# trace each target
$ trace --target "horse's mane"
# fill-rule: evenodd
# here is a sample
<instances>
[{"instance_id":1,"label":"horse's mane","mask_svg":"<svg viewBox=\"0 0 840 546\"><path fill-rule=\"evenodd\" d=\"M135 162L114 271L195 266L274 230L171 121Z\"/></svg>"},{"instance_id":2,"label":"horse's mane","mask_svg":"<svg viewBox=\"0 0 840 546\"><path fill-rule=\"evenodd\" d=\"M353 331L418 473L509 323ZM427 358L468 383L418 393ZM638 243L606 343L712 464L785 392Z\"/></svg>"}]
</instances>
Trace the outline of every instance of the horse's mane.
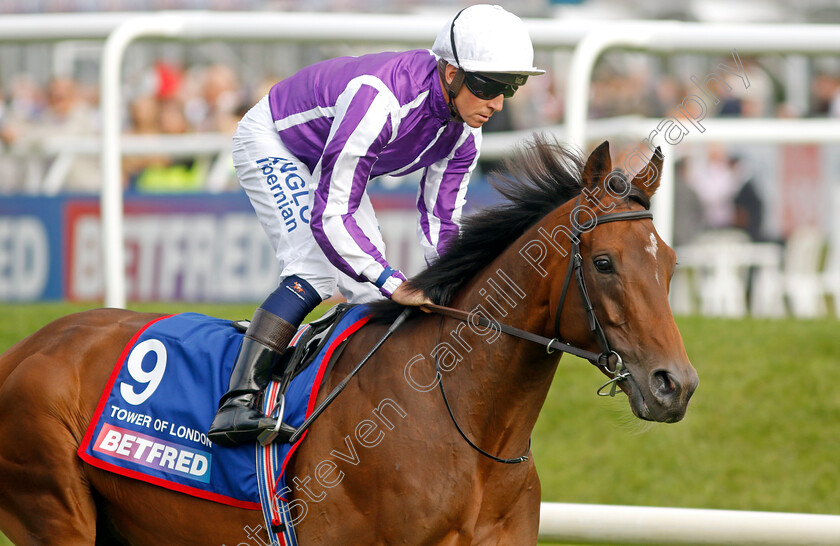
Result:
<instances>
[{"instance_id":1,"label":"horse's mane","mask_svg":"<svg viewBox=\"0 0 840 546\"><path fill-rule=\"evenodd\" d=\"M410 285L424 291L433 302L446 306L460 287L490 263L532 226L564 203L581 194L584 160L577 153L542 135L536 135L531 143L516 149L491 176L491 184L505 198L503 202L483 209L463 219L459 235L442 255L426 269L409 280ZM373 319L392 320L403 308L388 299L372 305ZM627 197L649 208L650 202L646 195L634 186ZM624 172L616 171L610 180L612 186L628 184ZM619 193L622 189L613 187Z\"/></svg>"}]
</instances>

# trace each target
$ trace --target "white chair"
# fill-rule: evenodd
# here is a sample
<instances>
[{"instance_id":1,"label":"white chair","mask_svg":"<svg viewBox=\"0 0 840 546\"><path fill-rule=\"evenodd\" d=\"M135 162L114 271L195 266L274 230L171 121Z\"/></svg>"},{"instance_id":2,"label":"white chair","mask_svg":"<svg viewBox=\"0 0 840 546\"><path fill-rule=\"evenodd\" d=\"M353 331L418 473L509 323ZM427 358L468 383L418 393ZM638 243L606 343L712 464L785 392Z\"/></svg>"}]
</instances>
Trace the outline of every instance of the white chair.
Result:
<instances>
[{"instance_id":1,"label":"white chair","mask_svg":"<svg viewBox=\"0 0 840 546\"><path fill-rule=\"evenodd\" d=\"M747 258L754 269L750 294L750 314L756 317L779 318L787 314L784 297L784 279L782 269L783 248L780 244L765 242L763 243L754 243L746 248Z\"/></svg>"},{"instance_id":2,"label":"white chair","mask_svg":"<svg viewBox=\"0 0 840 546\"><path fill-rule=\"evenodd\" d=\"M840 318L840 241L834 241L829 249L826 262L826 265L822 274L822 283L824 294L831 296L832 300L834 313L836 317Z\"/></svg>"},{"instance_id":3,"label":"white chair","mask_svg":"<svg viewBox=\"0 0 840 546\"><path fill-rule=\"evenodd\" d=\"M825 237L820 229L809 226L803 226L795 230L787 240L785 248L784 280L785 292L791 313L796 317L809 318L824 316L827 312L824 293L824 284L820 269L825 242Z\"/></svg>"},{"instance_id":4,"label":"white chair","mask_svg":"<svg viewBox=\"0 0 840 546\"><path fill-rule=\"evenodd\" d=\"M753 316L770 317L780 317L786 315L783 279L781 271L782 257L782 247L776 243L752 242L746 232L730 229L704 232L691 244L677 248L678 261L684 270L679 277L680 282L672 292L672 303L681 310L694 311L694 301L699 301L701 313L708 316L742 317L749 311ZM749 307L747 303L747 289L751 271L755 271L749 296Z\"/></svg>"},{"instance_id":5,"label":"white chair","mask_svg":"<svg viewBox=\"0 0 840 546\"><path fill-rule=\"evenodd\" d=\"M678 262L683 263L683 260L695 270L695 281L700 302L700 310L703 315L712 316L741 317L747 313L746 291L746 270L742 266L740 255L742 246L749 243L749 235L744 231L732 229L710 231L700 234L692 244L682 248L682 252L678 251Z\"/></svg>"},{"instance_id":6,"label":"white chair","mask_svg":"<svg viewBox=\"0 0 840 546\"><path fill-rule=\"evenodd\" d=\"M672 312L676 315L690 315L696 313L696 300L697 298L692 280L694 273L693 268L689 267L678 259L679 264L676 269L671 281L669 299ZM678 255L681 250L677 249Z\"/></svg>"}]
</instances>

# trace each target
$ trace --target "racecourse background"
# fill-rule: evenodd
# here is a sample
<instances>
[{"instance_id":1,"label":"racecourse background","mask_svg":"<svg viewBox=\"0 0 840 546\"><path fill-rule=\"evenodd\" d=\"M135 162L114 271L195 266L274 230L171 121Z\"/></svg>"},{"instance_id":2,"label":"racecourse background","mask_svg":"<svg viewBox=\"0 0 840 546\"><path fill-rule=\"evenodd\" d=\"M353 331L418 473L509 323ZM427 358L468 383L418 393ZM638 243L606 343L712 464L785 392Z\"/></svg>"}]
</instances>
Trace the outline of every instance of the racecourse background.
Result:
<instances>
[{"instance_id":1,"label":"racecourse background","mask_svg":"<svg viewBox=\"0 0 840 546\"><path fill-rule=\"evenodd\" d=\"M834 390L840 352L834 319L796 320L717 319L681 315L678 320L690 356L702 380L685 421L675 426L648 425L632 419L624 399L604 401L593 396L601 377L572 357L563 360L534 435L534 454L542 480L544 501L836 513L839 444L833 433L840 413ZM50 197L41 184L63 148L50 148L50 142L80 144L98 139L98 45L87 42L0 45L0 299L28 303L0 305L0 351L55 317L96 304L95 273L82 266L79 284L66 284L73 269L61 262L70 250L87 248L91 238L63 239L67 223L54 226L56 245L34 243L29 219L38 209L58 223L69 200L75 230L96 225L84 201L96 198L99 163L80 157ZM801 228L816 228L818 274L835 283L840 272L829 267L837 242L828 238L840 182L840 155L834 145L689 145L680 149L676 244L690 243L709 227L745 227L749 240L785 244ZM364 47L241 44L148 42L132 47L125 74L129 103L123 113L125 130L136 135L219 136L225 142L239 114L271 83L299 67L332 55L364 53ZM836 119L840 114L840 60L767 54L744 59L752 87L717 104L709 115L731 119L781 117ZM590 117L604 119L631 113L656 118L667 116L682 98L697 91L689 77L708 73L727 58L686 53L669 57L611 51L596 68ZM694 2L584 2L579 5L524 0L504 5L526 17L559 16L587 19L666 18L720 22L840 22L834 1L780 2L774 4ZM125 184L129 206L149 200L160 215L158 202L202 202L214 156L176 157L161 154L125 158ZM538 64L552 67L549 77L531 79L487 131L545 128L563 120L562 102L569 52L538 52ZM244 302L231 307L184 302L138 303L162 298L160 276L169 263L157 258L141 268L130 307L164 311L195 310L232 318L249 317L258 298L244 289L262 290L244 268L199 298ZM151 9L303 9L303 2L146 0L131 5ZM0 1L0 13L108 10L123 9L121 1ZM77 304L36 303L44 294L20 298L33 285L30 268L46 249L61 299L82 300ZM400 213L411 199L411 181L377 180L373 189L387 215ZM414 2L322 2L305 4L305 9L401 12L417 9ZM136 217L135 249L163 247L142 245L152 240L142 225L183 225L185 217ZM725 208L742 211L722 219L704 217L703 199L714 193ZM485 176L493 162L484 162L476 178L469 199L481 205L487 188ZM454 2L430 2L418 9L447 15L462 6ZM638 142L615 142L616 162ZM236 192L236 183L227 170L219 188ZM825 298L826 311L837 313L836 296ZM398 253L412 236L410 229L394 246ZM241 248L233 245L219 251L233 257ZM754 193L735 203L745 187Z\"/></svg>"},{"instance_id":2,"label":"racecourse background","mask_svg":"<svg viewBox=\"0 0 840 546\"><path fill-rule=\"evenodd\" d=\"M0 245L13 257L0 263L0 298L7 300L86 299L97 293L97 261L83 251L96 247L96 209L79 216L75 204L65 205L63 196L94 195L100 184L97 81L100 46L86 42L63 41L56 44L3 45L0 49L0 91L7 96L1 109L0 185L8 196L0 213ZM324 57L370 50L366 46L247 44L212 41L205 45L163 42L135 44L126 56L124 127L128 139L135 138L122 165L126 199L230 191L240 196L225 153L236 119L270 84L296 68ZM828 233L840 233L834 210L840 207L840 157L834 144L801 144L686 144L670 152L677 159L674 244L695 244L706 235L737 235L739 242L768 243L771 259L751 260L731 276L751 276L768 261L775 277L772 289L750 291L750 280L737 280L736 297L763 297L778 291L793 300L792 284L806 284L819 296L840 294L840 243ZM611 51L599 62L593 83L591 117L612 121L633 113L653 122L673 116L680 99L701 92L710 100L708 116L733 119L800 116L834 118L840 109L840 71L835 57L780 55L740 56L750 85L737 85L718 76L731 59L725 56L685 54L663 56ZM569 59L568 51L538 51L539 62L551 68L549 77L535 78L512 99L487 130L488 135L513 129L552 131L562 119L564 79ZM250 293L219 294L217 287L242 286L262 288L240 276L227 283L204 281L212 286L201 292L155 294L157 269L168 266L154 259L163 251L145 249L137 242L138 254L130 264L136 274L129 299L241 300L255 297ZM375 180L370 192L390 204L377 207L385 215L396 211L394 226L407 224L414 180ZM411 274L422 261L411 248L411 230L403 230L388 243L392 253L405 253L397 261ZM820 315L831 309L813 299L803 312L797 302L766 304L759 314L777 316L789 311L799 316ZM680 311L743 315L744 309L694 303L704 295L695 293L674 302ZM487 172L496 164L485 156L468 196L469 205L481 204ZM638 138L612 139L617 165L638 145ZM586 2L568 17L586 18L585 10L603 8L605 2ZM27 208L20 196L42 198L44 205ZM170 219L147 216L139 219L152 227ZM709 260L684 261L684 265L696 268ZM271 268L263 268L257 276L272 277ZM190 218L175 210L174 222ZM699 18L691 9L680 16ZM724 284L709 281L709 291ZM808 282L794 282L797 274ZM541 15L553 13L546 5ZM151 229L139 227L144 237ZM52 206L58 214L43 212Z\"/></svg>"}]
</instances>

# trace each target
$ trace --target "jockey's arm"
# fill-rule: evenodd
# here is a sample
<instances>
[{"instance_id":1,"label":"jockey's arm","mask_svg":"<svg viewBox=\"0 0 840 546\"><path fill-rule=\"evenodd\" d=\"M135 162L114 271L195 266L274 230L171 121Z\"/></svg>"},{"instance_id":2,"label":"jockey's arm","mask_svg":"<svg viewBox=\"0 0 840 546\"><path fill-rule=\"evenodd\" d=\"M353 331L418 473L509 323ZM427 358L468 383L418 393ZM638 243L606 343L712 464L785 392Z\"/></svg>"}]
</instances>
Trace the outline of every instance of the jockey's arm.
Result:
<instances>
[{"instance_id":1,"label":"jockey's arm","mask_svg":"<svg viewBox=\"0 0 840 546\"><path fill-rule=\"evenodd\" d=\"M459 224L463 208L466 202L467 187L476 164L481 143L481 129L471 129L464 124L464 131L451 153L426 169L423 176L417 202L418 216L418 233L424 252L427 263L431 263L438 258L459 235Z\"/></svg>"}]
</instances>

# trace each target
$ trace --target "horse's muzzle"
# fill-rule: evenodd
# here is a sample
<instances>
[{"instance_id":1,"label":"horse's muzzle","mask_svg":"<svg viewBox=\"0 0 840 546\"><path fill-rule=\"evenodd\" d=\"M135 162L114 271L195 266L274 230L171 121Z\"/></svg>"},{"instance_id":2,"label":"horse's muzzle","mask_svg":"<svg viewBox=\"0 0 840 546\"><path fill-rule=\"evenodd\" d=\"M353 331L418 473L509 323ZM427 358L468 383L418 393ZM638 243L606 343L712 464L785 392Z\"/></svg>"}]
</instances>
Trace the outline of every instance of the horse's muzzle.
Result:
<instances>
[{"instance_id":1,"label":"horse's muzzle","mask_svg":"<svg viewBox=\"0 0 840 546\"><path fill-rule=\"evenodd\" d=\"M698 385L699 381L697 374L693 367L689 366L686 370L658 368L650 372L646 381L637 379L645 376L636 372L620 385L628 396L633 413L640 419L651 421L671 423L680 421L685 415L689 401Z\"/></svg>"},{"instance_id":2,"label":"horse's muzzle","mask_svg":"<svg viewBox=\"0 0 840 546\"><path fill-rule=\"evenodd\" d=\"M648 376L648 392L650 396L644 396L648 408L648 418L657 421L670 423L680 421L685 415L689 401L697 387L699 382L698 375L692 366L685 368L668 369L662 368L653 370Z\"/></svg>"}]
</instances>

